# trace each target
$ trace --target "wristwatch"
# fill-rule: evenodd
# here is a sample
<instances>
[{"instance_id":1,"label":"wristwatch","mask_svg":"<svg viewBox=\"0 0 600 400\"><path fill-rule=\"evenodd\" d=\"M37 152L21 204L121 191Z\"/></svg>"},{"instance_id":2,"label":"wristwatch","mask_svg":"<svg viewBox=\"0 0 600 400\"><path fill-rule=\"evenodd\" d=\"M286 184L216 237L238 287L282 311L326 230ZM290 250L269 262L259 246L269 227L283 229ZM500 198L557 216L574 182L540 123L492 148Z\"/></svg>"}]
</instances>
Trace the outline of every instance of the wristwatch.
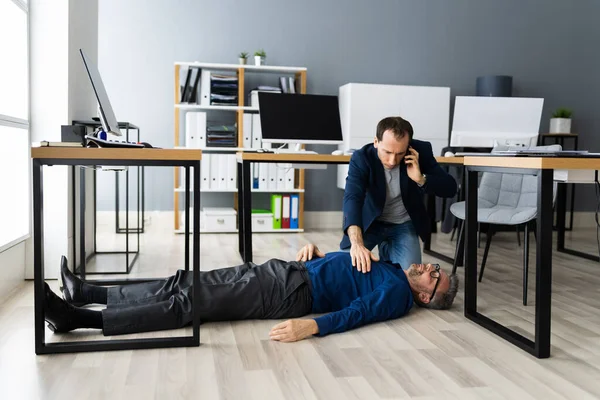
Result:
<instances>
[{"instance_id":1,"label":"wristwatch","mask_svg":"<svg viewBox=\"0 0 600 400\"><path fill-rule=\"evenodd\" d=\"M417 185L420 187L423 187L426 183L427 179L425 174L422 174L423 180L424 180L423 184L419 184L417 181Z\"/></svg>"}]
</instances>

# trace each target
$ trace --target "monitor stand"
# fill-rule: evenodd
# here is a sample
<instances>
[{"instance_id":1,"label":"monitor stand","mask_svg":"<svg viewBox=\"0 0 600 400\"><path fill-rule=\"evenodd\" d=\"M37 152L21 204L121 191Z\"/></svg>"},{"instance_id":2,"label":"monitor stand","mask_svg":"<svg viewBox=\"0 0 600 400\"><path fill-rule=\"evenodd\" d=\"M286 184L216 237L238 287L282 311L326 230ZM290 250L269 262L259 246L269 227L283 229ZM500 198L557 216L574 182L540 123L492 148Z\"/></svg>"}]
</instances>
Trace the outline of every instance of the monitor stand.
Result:
<instances>
[{"instance_id":1,"label":"monitor stand","mask_svg":"<svg viewBox=\"0 0 600 400\"><path fill-rule=\"evenodd\" d=\"M313 151L309 151L301 148L301 144L300 143L296 143L293 149L289 148L285 148L273 149L274 153L279 154L318 154L317 152Z\"/></svg>"}]
</instances>

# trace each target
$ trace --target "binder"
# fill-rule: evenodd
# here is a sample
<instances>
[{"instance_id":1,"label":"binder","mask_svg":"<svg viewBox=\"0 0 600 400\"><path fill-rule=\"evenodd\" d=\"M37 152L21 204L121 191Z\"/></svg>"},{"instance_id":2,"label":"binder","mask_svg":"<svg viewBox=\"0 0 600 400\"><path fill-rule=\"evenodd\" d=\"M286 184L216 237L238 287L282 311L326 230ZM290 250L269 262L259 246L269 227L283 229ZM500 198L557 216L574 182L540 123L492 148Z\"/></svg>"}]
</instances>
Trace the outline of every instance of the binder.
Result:
<instances>
[{"instance_id":1,"label":"binder","mask_svg":"<svg viewBox=\"0 0 600 400\"><path fill-rule=\"evenodd\" d=\"M255 164L258 171L258 189L263 190L269 190L269 164L263 163L259 163L261 164Z\"/></svg>"},{"instance_id":2,"label":"binder","mask_svg":"<svg viewBox=\"0 0 600 400\"><path fill-rule=\"evenodd\" d=\"M286 172L285 177L285 181L284 190L291 190L295 189L295 169L293 168L289 168Z\"/></svg>"},{"instance_id":3,"label":"binder","mask_svg":"<svg viewBox=\"0 0 600 400\"><path fill-rule=\"evenodd\" d=\"M188 68L187 71L184 87L183 87L181 92L180 103L184 103L187 102L187 99L189 95L189 86L191 78L192 72L192 68Z\"/></svg>"},{"instance_id":4,"label":"binder","mask_svg":"<svg viewBox=\"0 0 600 400\"><path fill-rule=\"evenodd\" d=\"M268 167L268 190L274 191L278 190L277 187L277 164L273 163L264 164L264 163L261 165L267 165Z\"/></svg>"},{"instance_id":5,"label":"binder","mask_svg":"<svg viewBox=\"0 0 600 400\"><path fill-rule=\"evenodd\" d=\"M198 95L198 86L200 78L202 72L201 68L194 68L197 70L193 85L191 89L191 93L189 94L188 101L190 103L197 103L198 98L197 93Z\"/></svg>"},{"instance_id":6,"label":"binder","mask_svg":"<svg viewBox=\"0 0 600 400\"><path fill-rule=\"evenodd\" d=\"M204 154L202 155L201 166L201 190L206 190L210 188L210 161L211 155L209 154Z\"/></svg>"},{"instance_id":7,"label":"binder","mask_svg":"<svg viewBox=\"0 0 600 400\"><path fill-rule=\"evenodd\" d=\"M290 227L290 196L291 195L287 194L282 196L282 211L281 228L284 229L289 229Z\"/></svg>"},{"instance_id":8,"label":"binder","mask_svg":"<svg viewBox=\"0 0 600 400\"><path fill-rule=\"evenodd\" d=\"M281 191L285 189L286 176L287 170L292 166L289 164L276 164L275 163L277 172L276 181L276 190Z\"/></svg>"},{"instance_id":9,"label":"binder","mask_svg":"<svg viewBox=\"0 0 600 400\"><path fill-rule=\"evenodd\" d=\"M298 229L299 227L298 223L299 207L299 195L297 194L293 194L291 195L290 196L290 229Z\"/></svg>"},{"instance_id":10,"label":"binder","mask_svg":"<svg viewBox=\"0 0 600 400\"><path fill-rule=\"evenodd\" d=\"M244 149L248 149L253 148L252 143L252 114L247 113L243 113L243 147Z\"/></svg>"},{"instance_id":11,"label":"binder","mask_svg":"<svg viewBox=\"0 0 600 400\"><path fill-rule=\"evenodd\" d=\"M200 99L199 104L206 106L210 105L211 91L211 71L205 69L201 75L200 84Z\"/></svg>"},{"instance_id":12,"label":"binder","mask_svg":"<svg viewBox=\"0 0 600 400\"><path fill-rule=\"evenodd\" d=\"M228 160L227 161L227 190L237 189L237 162L235 154L231 154L226 156Z\"/></svg>"},{"instance_id":13,"label":"binder","mask_svg":"<svg viewBox=\"0 0 600 400\"><path fill-rule=\"evenodd\" d=\"M262 136L260 124L260 116L257 114L250 114L252 123L251 122L252 129L251 144L251 148L256 149L260 149L261 147ZM252 175L253 179L252 182L252 187L256 189L258 188L262 188L260 182L260 164L254 163L251 166ZM266 189L266 187L263 188Z\"/></svg>"},{"instance_id":14,"label":"binder","mask_svg":"<svg viewBox=\"0 0 600 400\"><path fill-rule=\"evenodd\" d=\"M273 229L281 229L282 207L282 198L281 194L271 194L271 211L273 214Z\"/></svg>"},{"instance_id":15,"label":"binder","mask_svg":"<svg viewBox=\"0 0 600 400\"><path fill-rule=\"evenodd\" d=\"M210 181L209 188L212 190L218 190L219 188L219 159L220 157L216 154L211 154L210 157L210 169L209 173L210 173L209 177Z\"/></svg>"},{"instance_id":16,"label":"binder","mask_svg":"<svg viewBox=\"0 0 600 400\"><path fill-rule=\"evenodd\" d=\"M185 144L187 148L206 148L206 125L207 117L206 112L187 112L186 115L186 140Z\"/></svg>"},{"instance_id":17,"label":"binder","mask_svg":"<svg viewBox=\"0 0 600 400\"><path fill-rule=\"evenodd\" d=\"M225 190L229 187L227 186L228 174L228 163L229 157L225 154L223 155L219 155L214 158L218 158L218 190Z\"/></svg>"}]
</instances>

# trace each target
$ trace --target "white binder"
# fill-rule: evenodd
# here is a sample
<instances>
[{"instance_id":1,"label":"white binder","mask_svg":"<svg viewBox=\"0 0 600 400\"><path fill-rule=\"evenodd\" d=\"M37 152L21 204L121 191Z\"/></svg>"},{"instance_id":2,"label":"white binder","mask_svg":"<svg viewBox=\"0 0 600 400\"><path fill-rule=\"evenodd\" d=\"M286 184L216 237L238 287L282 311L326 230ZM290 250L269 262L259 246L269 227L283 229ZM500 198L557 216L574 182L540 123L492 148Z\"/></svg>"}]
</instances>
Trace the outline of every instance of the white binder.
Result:
<instances>
[{"instance_id":1,"label":"white binder","mask_svg":"<svg viewBox=\"0 0 600 400\"><path fill-rule=\"evenodd\" d=\"M259 163L261 164L255 164L259 172L258 174L259 184L258 188L261 190L268 190L269 188L269 164L263 163Z\"/></svg>"},{"instance_id":2,"label":"white binder","mask_svg":"<svg viewBox=\"0 0 600 400\"><path fill-rule=\"evenodd\" d=\"M294 168L290 168L286 170L285 179L284 190L293 190L295 187L295 170Z\"/></svg>"},{"instance_id":3,"label":"white binder","mask_svg":"<svg viewBox=\"0 0 600 400\"><path fill-rule=\"evenodd\" d=\"M243 148L248 149L253 148L252 141L252 114L246 113L244 113L243 118Z\"/></svg>"},{"instance_id":4,"label":"white binder","mask_svg":"<svg viewBox=\"0 0 600 400\"><path fill-rule=\"evenodd\" d=\"M227 159L227 190L237 189L237 162L235 154L226 155Z\"/></svg>"},{"instance_id":5,"label":"white binder","mask_svg":"<svg viewBox=\"0 0 600 400\"><path fill-rule=\"evenodd\" d=\"M218 190L226 190L228 187L228 169L229 171L228 165L229 157L226 153L222 155L217 155L216 157L218 160Z\"/></svg>"},{"instance_id":6,"label":"white binder","mask_svg":"<svg viewBox=\"0 0 600 400\"><path fill-rule=\"evenodd\" d=\"M210 176L209 174L210 183L209 188L212 190L218 190L219 188L219 159L220 157L216 154L211 154L210 157L210 172L209 170Z\"/></svg>"},{"instance_id":7,"label":"white binder","mask_svg":"<svg viewBox=\"0 0 600 400\"><path fill-rule=\"evenodd\" d=\"M252 118L252 148L258 149L262 147L262 132L261 128L260 115L258 114L251 114Z\"/></svg>"},{"instance_id":8,"label":"white binder","mask_svg":"<svg viewBox=\"0 0 600 400\"><path fill-rule=\"evenodd\" d=\"M275 191L277 190L277 164L273 163L268 163L270 164L260 164L263 165L268 165L268 190Z\"/></svg>"},{"instance_id":9,"label":"white binder","mask_svg":"<svg viewBox=\"0 0 600 400\"><path fill-rule=\"evenodd\" d=\"M204 154L202 155L201 166L201 190L205 190L210 188L210 161L211 155L209 154Z\"/></svg>"},{"instance_id":10,"label":"white binder","mask_svg":"<svg viewBox=\"0 0 600 400\"><path fill-rule=\"evenodd\" d=\"M206 123L207 119L206 112L186 112L186 140L185 144L187 148L202 148L206 147Z\"/></svg>"},{"instance_id":11,"label":"white binder","mask_svg":"<svg viewBox=\"0 0 600 400\"><path fill-rule=\"evenodd\" d=\"M201 70L200 89L200 104L204 106L210 105L211 89L211 81L210 77L211 75L211 71L204 69Z\"/></svg>"},{"instance_id":12,"label":"white binder","mask_svg":"<svg viewBox=\"0 0 600 400\"><path fill-rule=\"evenodd\" d=\"M277 171L276 182L276 189L280 191L284 190L285 189L286 177L287 170L292 166L288 164L275 164L276 166Z\"/></svg>"}]
</instances>

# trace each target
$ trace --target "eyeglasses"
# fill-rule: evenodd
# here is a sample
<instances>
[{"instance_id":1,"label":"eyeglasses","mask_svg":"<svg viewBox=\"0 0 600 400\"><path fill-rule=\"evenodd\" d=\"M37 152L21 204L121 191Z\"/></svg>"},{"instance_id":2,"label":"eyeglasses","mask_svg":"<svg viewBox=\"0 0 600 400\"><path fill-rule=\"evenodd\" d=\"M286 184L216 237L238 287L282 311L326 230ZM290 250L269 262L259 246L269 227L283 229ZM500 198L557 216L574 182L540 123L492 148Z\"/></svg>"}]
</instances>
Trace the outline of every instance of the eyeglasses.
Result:
<instances>
[{"instance_id":1,"label":"eyeglasses","mask_svg":"<svg viewBox=\"0 0 600 400\"><path fill-rule=\"evenodd\" d=\"M431 301L434 297L440 282L441 275L440 270L441 267L440 264L431 264L433 265L435 269L431 271L430 272L430 276L437 279L433 290L429 300L431 303Z\"/></svg>"}]
</instances>

